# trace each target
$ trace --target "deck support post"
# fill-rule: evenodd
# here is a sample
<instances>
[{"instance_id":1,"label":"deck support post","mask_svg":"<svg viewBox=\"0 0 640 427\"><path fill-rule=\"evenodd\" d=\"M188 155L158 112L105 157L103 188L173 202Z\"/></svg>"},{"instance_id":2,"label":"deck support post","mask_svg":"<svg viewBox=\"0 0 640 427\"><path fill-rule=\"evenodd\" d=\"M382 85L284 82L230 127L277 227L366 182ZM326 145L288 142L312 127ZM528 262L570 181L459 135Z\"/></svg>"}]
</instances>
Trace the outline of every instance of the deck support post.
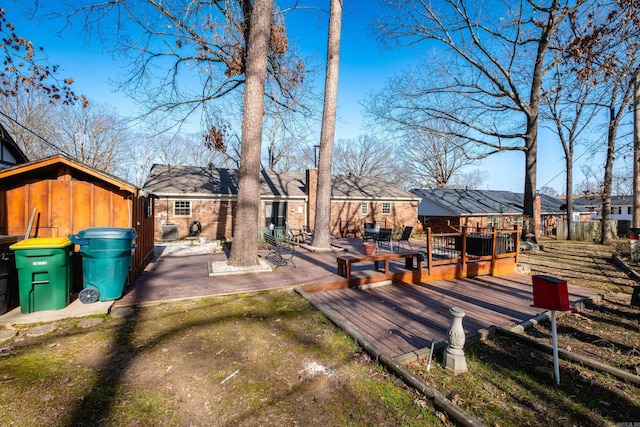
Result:
<instances>
[{"instance_id":1,"label":"deck support post","mask_svg":"<svg viewBox=\"0 0 640 427\"><path fill-rule=\"evenodd\" d=\"M466 339L465 333L462 324L462 320L466 313L461 309L457 307L454 307L449 310L452 316L452 322L448 334L449 340L449 344L446 348L444 354L444 361L445 369L452 371L454 375L456 375L467 372L466 358L463 350Z\"/></svg>"}]
</instances>

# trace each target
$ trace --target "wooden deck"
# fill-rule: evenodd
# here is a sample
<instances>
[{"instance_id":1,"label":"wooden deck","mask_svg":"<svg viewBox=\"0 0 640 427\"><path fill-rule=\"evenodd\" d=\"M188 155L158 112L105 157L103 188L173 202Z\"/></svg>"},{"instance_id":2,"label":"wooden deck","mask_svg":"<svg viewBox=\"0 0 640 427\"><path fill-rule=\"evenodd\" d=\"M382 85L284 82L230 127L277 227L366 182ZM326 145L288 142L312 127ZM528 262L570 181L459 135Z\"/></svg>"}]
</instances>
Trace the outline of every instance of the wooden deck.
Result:
<instances>
[{"instance_id":1,"label":"wooden deck","mask_svg":"<svg viewBox=\"0 0 640 427\"><path fill-rule=\"evenodd\" d=\"M531 277L527 275L509 274L498 277L480 276L473 278L459 278L460 274L468 273L472 267L477 269L471 272L489 274L492 262L467 263L465 271L455 266L433 266L429 275L427 268L408 271L403 259L391 261L389 274L371 271L373 265L357 264L351 272L357 277L350 281L337 274L337 257L345 252L315 253L301 250L296 252L295 261L297 268L289 265L280 267L273 272L215 277L208 277L207 261L227 259L223 253L179 257L163 256L155 259L122 298L115 302L115 306L145 305L191 298L211 297L238 293L297 287L317 307L333 320L349 327L387 354L404 363L427 356L432 342L441 348L445 346L450 322L449 308L461 307L466 313L463 324L469 340L478 336L483 329L493 326L513 326L534 318L544 310L530 307L533 299ZM570 302L595 295L596 291L569 285ZM361 239L339 239L336 243L346 248L348 253L361 254ZM350 287L352 280L369 284L360 288ZM395 284L381 286L374 282L390 281ZM482 271L481 265L489 266Z\"/></svg>"},{"instance_id":2,"label":"wooden deck","mask_svg":"<svg viewBox=\"0 0 640 427\"><path fill-rule=\"evenodd\" d=\"M449 309L455 306L463 309L466 313L463 323L468 339L478 336L481 330L495 326L514 326L531 319L545 311L531 306L533 298L531 276L513 274L502 277L485 276L471 279L461 279L442 281L432 281L418 285L411 285L403 283L366 288L350 288L304 293L314 305L338 323L349 324L380 350L404 363L415 360L427 353L433 340L439 348L445 346L451 319ZM569 285L569 295L571 303L597 294L596 291Z\"/></svg>"}]
</instances>

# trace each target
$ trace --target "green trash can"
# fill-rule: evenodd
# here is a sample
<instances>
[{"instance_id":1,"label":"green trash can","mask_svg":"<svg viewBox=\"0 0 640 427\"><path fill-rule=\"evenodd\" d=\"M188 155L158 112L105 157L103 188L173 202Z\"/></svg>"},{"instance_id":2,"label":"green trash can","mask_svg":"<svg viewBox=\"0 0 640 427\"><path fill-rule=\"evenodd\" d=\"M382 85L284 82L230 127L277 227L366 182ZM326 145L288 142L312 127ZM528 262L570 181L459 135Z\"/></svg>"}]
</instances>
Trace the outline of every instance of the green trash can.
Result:
<instances>
[{"instance_id":1,"label":"green trash can","mask_svg":"<svg viewBox=\"0 0 640 427\"><path fill-rule=\"evenodd\" d=\"M19 302L22 313L29 313L39 311L64 309L70 302L70 291L73 278L73 265L72 261L73 247L70 239L66 238L32 238L23 240L10 246L15 254L15 262L18 273Z\"/></svg>"},{"instance_id":2,"label":"green trash can","mask_svg":"<svg viewBox=\"0 0 640 427\"><path fill-rule=\"evenodd\" d=\"M83 230L78 233L69 237L73 243L79 245L79 251L82 257L83 281L83 289L78 296L81 302L86 304L98 301L106 301L119 299L122 295L129 271L137 234L134 228L96 227Z\"/></svg>"}]
</instances>

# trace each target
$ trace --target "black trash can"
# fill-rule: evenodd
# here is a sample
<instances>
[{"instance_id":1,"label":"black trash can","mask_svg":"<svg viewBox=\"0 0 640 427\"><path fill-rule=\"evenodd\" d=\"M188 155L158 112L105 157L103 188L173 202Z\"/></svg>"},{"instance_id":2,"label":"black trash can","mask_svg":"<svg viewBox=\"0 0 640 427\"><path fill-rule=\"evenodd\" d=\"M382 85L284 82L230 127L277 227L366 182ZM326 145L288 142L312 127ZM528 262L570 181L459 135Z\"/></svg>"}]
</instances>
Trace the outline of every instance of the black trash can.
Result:
<instances>
[{"instance_id":1,"label":"black trash can","mask_svg":"<svg viewBox=\"0 0 640 427\"><path fill-rule=\"evenodd\" d=\"M0 315L7 313L11 309L19 304L18 299L18 286L17 271L15 261L15 254L13 250L9 249L9 246L17 242L18 238L14 236L0 236Z\"/></svg>"}]
</instances>

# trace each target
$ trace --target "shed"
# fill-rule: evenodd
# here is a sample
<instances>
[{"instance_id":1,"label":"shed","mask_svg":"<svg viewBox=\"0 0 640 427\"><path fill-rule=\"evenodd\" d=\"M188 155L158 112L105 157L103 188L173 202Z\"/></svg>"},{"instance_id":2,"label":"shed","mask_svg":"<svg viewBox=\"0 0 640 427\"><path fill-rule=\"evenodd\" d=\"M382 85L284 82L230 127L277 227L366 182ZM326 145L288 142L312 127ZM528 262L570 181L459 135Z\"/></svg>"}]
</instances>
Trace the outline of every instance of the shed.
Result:
<instances>
[{"instance_id":1,"label":"shed","mask_svg":"<svg viewBox=\"0 0 640 427\"><path fill-rule=\"evenodd\" d=\"M54 156L0 170L0 234L24 236L33 215L33 224L29 237L63 237L91 227L121 227L134 228L138 235L129 278L131 282L142 272L153 256L154 250L153 227L153 201L143 192L132 184L61 155ZM75 269L74 288L81 289L81 262L74 262Z\"/></svg>"}]
</instances>

